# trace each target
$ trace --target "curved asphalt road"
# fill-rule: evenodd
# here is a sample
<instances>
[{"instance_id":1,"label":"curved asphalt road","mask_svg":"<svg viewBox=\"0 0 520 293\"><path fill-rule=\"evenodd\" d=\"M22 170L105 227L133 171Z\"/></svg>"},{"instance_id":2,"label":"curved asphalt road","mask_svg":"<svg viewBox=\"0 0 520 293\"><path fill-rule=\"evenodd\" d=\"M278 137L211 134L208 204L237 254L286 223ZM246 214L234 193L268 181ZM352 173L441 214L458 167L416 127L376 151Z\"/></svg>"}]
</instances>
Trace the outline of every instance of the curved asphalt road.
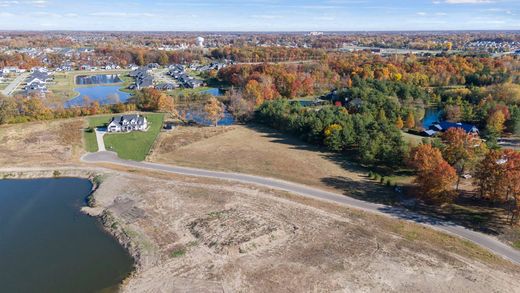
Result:
<instances>
[{"instance_id":1,"label":"curved asphalt road","mask_svg":"<svg viewBox=\"0 0 520 293\"><path fill-rule=\"evenodd\" d=\"M346 205L355 208L399 219L402 219L418 223L440 231L464 238L490 250L494 253L517 264L520 264L520 252L492 237L463 227L450 222L436 219L414 213L402 208L398 208L385 205L367 202L359 200L335 193L325 191L302 185L276 179L236 173L232 173L173 166L147 162L141 162L122 160L113 152L102 151L95 153L90 153L82 157L82 161L93 163L110 163L134 168L147 169L192 176L212 178L235 181L263 186L275 189L282 190L313 198L329 201Z\"/></svg>"}]
</instances>

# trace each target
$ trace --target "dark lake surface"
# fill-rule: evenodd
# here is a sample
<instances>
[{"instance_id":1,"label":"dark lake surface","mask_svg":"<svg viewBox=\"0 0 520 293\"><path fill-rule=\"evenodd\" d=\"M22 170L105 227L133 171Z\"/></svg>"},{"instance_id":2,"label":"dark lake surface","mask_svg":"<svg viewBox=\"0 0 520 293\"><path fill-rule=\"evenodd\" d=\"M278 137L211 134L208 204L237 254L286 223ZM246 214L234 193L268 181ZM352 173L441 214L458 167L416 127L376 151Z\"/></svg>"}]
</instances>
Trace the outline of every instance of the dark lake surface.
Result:
<instances>
[{"instance_id":1,"label":"dark lake surface","mask_svg":"<svg viewBox=\"0 0 520 293\"><path fill-rule=\"evenodd\" d=\"M435 122L439 122L442 118L442 111L440 108L434 107L429 107L425 109L425 115L422 122L423 128L427 129Z\"/></svg>"},{"instance_id":2,"label":"dark lake surface","mask_svg":"<svg viewBox=\"0 0 520 293\"><path fill-rule=\"evenodd\" d=\"M108 86L103 86L84 87L76 88L75 91L80 92L78 96L66 102L65 105L66 108L77 106L84 106L85 97L88 97L90 101L98 101L102 105L109 104L124 103L132 96L128 93L120 91L120 86Z\"/></svg>"},{"instance_id":3,"label":"dark lake surface","mask_svg":"<svg viewBox=\"0 0 520 293\"><path fill-rule=\"evenodd\" d=\"M104 84L121 83L122 81L119 76L120 75L113 75L104 74L100 75L90 75L92 76L82 75L76 76L76 84L81 85L89 85Z\"/></svg>"},{"instance_id":4,"label":"dark lake surface","mask_svg":"<svg viewBox=\"0 0 520 293\"><path fill-rule=\"evenodd\" d=\"M90 192L92 184L88 180L73 178L57 179L11 180L0 180L0 292L97 292L101 290L112 292L117 289L117 285L130 273L133 267L133 260L114 238L103 231L99 221L80 212L80 208L85 205L85 198Z\"/></svg>"}]
</instances>

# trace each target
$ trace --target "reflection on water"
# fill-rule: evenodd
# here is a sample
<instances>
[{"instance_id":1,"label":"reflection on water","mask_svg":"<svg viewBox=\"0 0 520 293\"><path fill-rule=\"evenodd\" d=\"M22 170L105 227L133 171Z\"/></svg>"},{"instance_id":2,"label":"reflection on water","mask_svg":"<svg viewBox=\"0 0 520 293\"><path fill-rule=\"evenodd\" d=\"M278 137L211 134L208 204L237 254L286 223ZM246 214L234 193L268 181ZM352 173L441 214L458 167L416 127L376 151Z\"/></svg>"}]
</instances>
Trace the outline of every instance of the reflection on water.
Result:
<instances>
[{"instance_id":1,"label":"reflection on water","mask_svg":"<svg viewBox=\"0 0 520 293\"><path fill-rule=\"evenodd\" d=\"M198 103L193 103L189 105L185 105L178 108L179 115L187 121L193 121L200 125L204 125L208 126L214 124L210 120L206 118L206 113L204 109L204 105L203 101ZM224 117L218 121L217 126L228 126L234 124L235 120L233 116L225 109L224 112Z\"/></svg>"},{"instance_id":2,"label":"reflection on water","mask_svg":"<svg viewBox=\"0 0 520 293\"><path fill-rule=\"evenodd\" d=\"M424 118L422 122L423 128L428 129L433 123L438 122L442 119L442 111L440 108L436 107L430 107L425 109L425 114Z\"/></svg>"},{"instance_id":3,"label":"reflection on water","mask_svg":"<svg viewBox=\"0 0 520 293\"><path fill-rule=\"evenodd\" d=\"M214 96L223 96L224 94L224 92L218 88L210 88L210 89L203 91L200 93L205 93L210 94Z\"/></svg>"},{"instance_id":4,"label":"reflection on water","mask_svg":"<svg viewBox=\"0 0 520 293\"><path fill-rule=\"evenodd\" d=\"M114 74L112 75L102 74L104 75L96 75L88 76L84 75L76 76L76 84L81 85L87 85L106 84L118 83L122 82L122 81L119 76Z\"/></svg>"},{"instance_id":5,"label":"reflection on water","mask_svg":"<svg viewBox=\"0 0 520 293\"><path fill-rule=\"evenodd\" d=\"M77 106L85 106L86 97L89 101L98 101L102 105L109 104L124 103L130 98L130 94L125 92L120 91L120 86L96 86L92 87L87 87L77 88L74 90L80 93L77 97L70 100L65 103L66 108Z\"/></svg>"}]
</instances>

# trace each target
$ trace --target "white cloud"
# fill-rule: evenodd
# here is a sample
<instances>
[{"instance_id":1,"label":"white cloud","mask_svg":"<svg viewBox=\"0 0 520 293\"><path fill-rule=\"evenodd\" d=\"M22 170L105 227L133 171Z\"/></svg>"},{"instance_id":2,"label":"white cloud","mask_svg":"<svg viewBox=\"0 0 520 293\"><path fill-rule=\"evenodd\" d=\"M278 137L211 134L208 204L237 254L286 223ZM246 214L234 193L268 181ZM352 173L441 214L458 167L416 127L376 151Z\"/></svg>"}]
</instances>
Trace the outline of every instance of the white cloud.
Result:
<instances>
[{"instance_id":1,"label":"white cloud","mask_svg":"<svg viewBox=\"0 0 520 293\"><path fill-rule=\"evenodd\" d=\"M428 14L425 12L417 12L417 15L421 16L425 16Z\"/></svg>"}]
</instances>

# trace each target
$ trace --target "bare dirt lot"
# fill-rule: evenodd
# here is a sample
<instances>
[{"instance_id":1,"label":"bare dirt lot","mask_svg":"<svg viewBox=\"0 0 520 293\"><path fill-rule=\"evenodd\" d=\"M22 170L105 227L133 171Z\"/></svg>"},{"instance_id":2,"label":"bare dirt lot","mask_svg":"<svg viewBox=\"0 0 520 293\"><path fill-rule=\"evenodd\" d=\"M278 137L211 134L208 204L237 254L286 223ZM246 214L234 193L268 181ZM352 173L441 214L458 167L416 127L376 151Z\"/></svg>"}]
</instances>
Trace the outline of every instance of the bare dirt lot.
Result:
<instances>
[{"instance_id":1,"label":"bare dirt lot","mask_svg":"<svg viewBox=\"0 0 520 293\"><path fill-rule=\"evenodd\" d=\"M84 126L84 118L50 121L46 121L0 126L0 166L45 166L50 164L59 165L78 161L79 158L83 151L82 134L82 129Z\"/></svg>"},{"instance_id":2,"label":"bare dirt lot","mask_svg":"<svg viewBox=\"0 0 520 293\"><path fill-rule=\"evenodd\" d=\"M498 258L468 242L409 223L351 210L334 204L319 202L285 193L251 187L247 185L193 178L186 180L178 176L132 170L131 173L118 172L107 176L94 196L98 207L89 212L99 215L106 208L114 222L108 223L113 230L130 239L139 262L139 270L122 286L125 292L324 292L336 291L361 292L514 292L520 285L520 268Z\"/></svg>"}]
</instances>

